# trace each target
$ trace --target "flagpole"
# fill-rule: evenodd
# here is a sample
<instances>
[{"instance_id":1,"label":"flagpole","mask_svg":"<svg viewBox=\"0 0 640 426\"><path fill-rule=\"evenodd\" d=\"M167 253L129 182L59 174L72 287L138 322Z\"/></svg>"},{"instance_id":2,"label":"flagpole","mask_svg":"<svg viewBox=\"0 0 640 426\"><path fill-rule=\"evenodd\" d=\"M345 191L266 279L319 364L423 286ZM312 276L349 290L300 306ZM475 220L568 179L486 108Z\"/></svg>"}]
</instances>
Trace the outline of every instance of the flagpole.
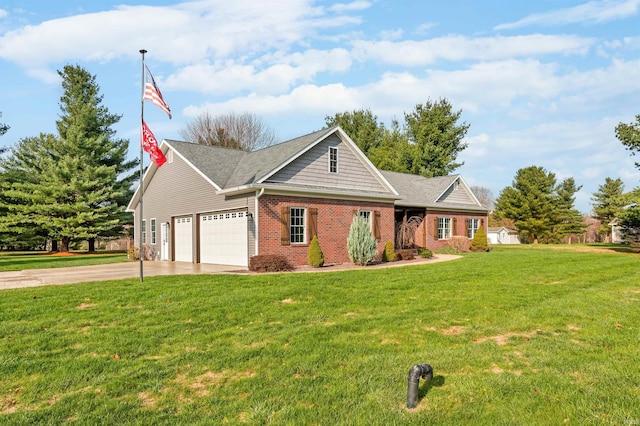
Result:
<instances>
[{"instance_id":1,"label":"flagpole","mask_svg":"<svg viewBox=\"0 0 640 426\"><path fill-rule=\"evenodd\" d=\"M139 235L139 254L140 276L140 282L143 282L144 273L143 269L143 196L144 192L143 177L143 146L142 141L143 135L142 135L144 119L144 102L145 80L145 69L144 56L147 52L144 48L139 51L142 56L142 68L141 77L142 81L141 88L141 103L140 144L140 207L139 214L140 212L139 227L140 228Z\"/></svg>"}]
</instances>

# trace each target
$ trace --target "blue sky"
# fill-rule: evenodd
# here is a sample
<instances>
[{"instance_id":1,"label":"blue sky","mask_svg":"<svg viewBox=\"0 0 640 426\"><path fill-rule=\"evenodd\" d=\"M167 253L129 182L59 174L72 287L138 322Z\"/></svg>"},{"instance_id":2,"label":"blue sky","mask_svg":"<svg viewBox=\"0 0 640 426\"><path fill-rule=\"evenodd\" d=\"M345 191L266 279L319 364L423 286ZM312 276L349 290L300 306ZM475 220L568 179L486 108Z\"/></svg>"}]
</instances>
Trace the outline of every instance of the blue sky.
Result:
<instances>
[{"instance_id":1,"label":"blue sky","mask_svg":"<svg viewBox=\"0 0 640 426\"><path fill-rule=\"evenodd\" d=\"M103 104L123 118L115 127L118 137L130 139L130 157L138 156L141 85L141 49L147 49L146 61L174 114L172 121L148 101L145 105L145 119L158 139L180 139L179 132L193 117L206 110L212 113L250 112L263 118L283 141L324 127L324 116L353 109L370 109L385 125L429 99L447 98L470 126L466 140L470 145L458 158L466 163L457 170L469 184L489 188L496 198L502 189L511 184L517 170L534 164L555 173L559 180L572 176L583 189L577 194L576 207L585 213L591 210L590 196L607 177L622 178L628 191L640 184L640 172L634 165L634 159L615 137L615 126L621 122L632 123L640 112L640 0L437 1L363 0L341 2L302 0L217 0L133 2L129 0L3 0L0 9L0 121L12 127L0 140L0 146L12 146L21 138L55 131L62 91L57 71L67 64L79 64L95 75L104 97Z\"/></svg>"}]
</instances>

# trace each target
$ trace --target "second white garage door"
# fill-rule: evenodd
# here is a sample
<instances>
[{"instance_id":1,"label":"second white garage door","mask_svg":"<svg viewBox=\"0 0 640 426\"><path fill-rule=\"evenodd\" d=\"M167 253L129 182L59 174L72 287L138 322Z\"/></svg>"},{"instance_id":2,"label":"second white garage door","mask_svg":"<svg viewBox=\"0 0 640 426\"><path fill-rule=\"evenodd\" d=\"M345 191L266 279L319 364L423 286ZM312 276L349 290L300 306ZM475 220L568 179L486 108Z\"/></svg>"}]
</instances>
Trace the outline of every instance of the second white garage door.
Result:
<instances>
[{"instance_id":1,"label":"second white garage door","mask_svg":"<svg viewBox=\"0 0 640 426\"><path fill-rule=\"evenodd\" d=\"M237 212L204 214L200 216L200 263L206 263L231 265L244 266L248 266L248 235L247 212L243 211Z\"/></svg>"}]
</instances>

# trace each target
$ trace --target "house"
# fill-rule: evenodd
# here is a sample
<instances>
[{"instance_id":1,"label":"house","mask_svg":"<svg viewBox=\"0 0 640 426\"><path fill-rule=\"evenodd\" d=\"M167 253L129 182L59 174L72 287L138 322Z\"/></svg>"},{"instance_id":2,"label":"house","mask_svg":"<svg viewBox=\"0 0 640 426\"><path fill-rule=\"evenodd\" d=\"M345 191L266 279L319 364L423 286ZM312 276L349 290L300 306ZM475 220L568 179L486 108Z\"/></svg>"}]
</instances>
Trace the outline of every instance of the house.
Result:
<instances>
[{"instance_id":1,"label":"house","mask_svg":"<svg viewBox=\"0 0 640 426\"><path fill-rule=\"evenodd\" d=\"M519 244L521 243L519 234L517 230L512 229L505 227L489 227L487 235L488 239L491 244Z\"/></svg>"},{"instance_id":2,"label":"house","mask_svg":"<svg viewBox=\"0 0 640 426\"><path fill-rule=\"evenodd\" d=\"M379 171L340 127L334 126L253 152L248 152L163 139L160 147L168 161L159 168L152 163L143 175L143 186L136 191L127 208L135 217L135 243L152 251L156 259L247 266L250 257L260 254L283 254L295 265L307 264L308 244L313 235L317 235L327 263L349 262L346 239L355 213L368 219L380 253L387 241L396 239L396 222L400 223L408 216L421 218L421 227L415 244L435 249L445 244L451 236L473 234L479 226L486 226L487 210L481 206L460 175L428 179L419 176ZM143 220L139 220L142 206Z\"/></svg>"}]
</instances>

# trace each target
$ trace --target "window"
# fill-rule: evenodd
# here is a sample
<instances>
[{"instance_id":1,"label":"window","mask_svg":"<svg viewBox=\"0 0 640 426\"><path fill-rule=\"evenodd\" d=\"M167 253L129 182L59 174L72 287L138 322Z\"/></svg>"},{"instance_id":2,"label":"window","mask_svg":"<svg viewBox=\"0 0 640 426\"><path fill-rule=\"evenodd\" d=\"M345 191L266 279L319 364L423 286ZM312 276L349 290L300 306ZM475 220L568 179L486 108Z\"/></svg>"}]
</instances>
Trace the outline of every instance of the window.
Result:
<instances>
[{"instance_id":1,"label":"window","mask_svg":"<svg viewBox=\"0 0 640 426\"><path fill-rule=\"evenodd\" d=\"M372 222L371 217L371 211L365 210L360 210L359 212L359 216L363 218L371 225Z\"/></svg>"},{"instance_id":2,"label":"window","mask_svg":"<svg viewBox=\"0 0 640 426\"><path fill-rule=\"evenodd\" d=\"M447 239L451 237L451 217L437 217L437 227L438 239L441 240Z\"/></svg>"},{"instance_id":3,"label":"window","mask_svg":"<svg viewBox=\"0 0 640 426\"><path fill-rule=\"evenodd\" d=\"M329 172L332 173L338 173L338 148L336 147L329 147Z\"/></svg>"},{"instance_id":4,"label":"window","mask_svg":"<svg viewBox=\"0 0 640 426\"><path fill-rule=\"evenodd\" d=\"M305 243L305 218L306 208L292 207L290 210L290 243L294 244L297 243Z\"/></svg>"},{"instance_id":5,"label":"window","mask_svg":"<svg viewBox=\"0 0 640 426\"><path fill-rule=\"evenodd\" d=\"M145 244L146 242L147 229L146 228L146 219L143 219L142 222L142 244Z\"/></svg>"},{"instance_id":6,"label":"window","mask_svg":"<svg viewBox=\"0 0 640 426\"><path fill-rule=\"evenodd\" d=\"M170 149L167 154L167 161L169 164L173 163L173 150Z\"/></svg>"},{"instance_id":7,"label":"window","mask_svg":"<svg viewBox=\"0 0 640 426\"><path fill-rule=\"evenodd\" d=\"M475 218L471 219L467 219L467 237L470 238L474 238L476 232L479 226L479 219Z\"/></svg>"},{"instance_id":8,"label":"window","mask_svg":"<svg viewBox=\"0 0 640 426\"><path fill-rule=\"evenodd\" d=\"M150 224L151 240L151 244L156 244L156 219L154 218L150 220Z\"/></svg>"}]
</instances>

